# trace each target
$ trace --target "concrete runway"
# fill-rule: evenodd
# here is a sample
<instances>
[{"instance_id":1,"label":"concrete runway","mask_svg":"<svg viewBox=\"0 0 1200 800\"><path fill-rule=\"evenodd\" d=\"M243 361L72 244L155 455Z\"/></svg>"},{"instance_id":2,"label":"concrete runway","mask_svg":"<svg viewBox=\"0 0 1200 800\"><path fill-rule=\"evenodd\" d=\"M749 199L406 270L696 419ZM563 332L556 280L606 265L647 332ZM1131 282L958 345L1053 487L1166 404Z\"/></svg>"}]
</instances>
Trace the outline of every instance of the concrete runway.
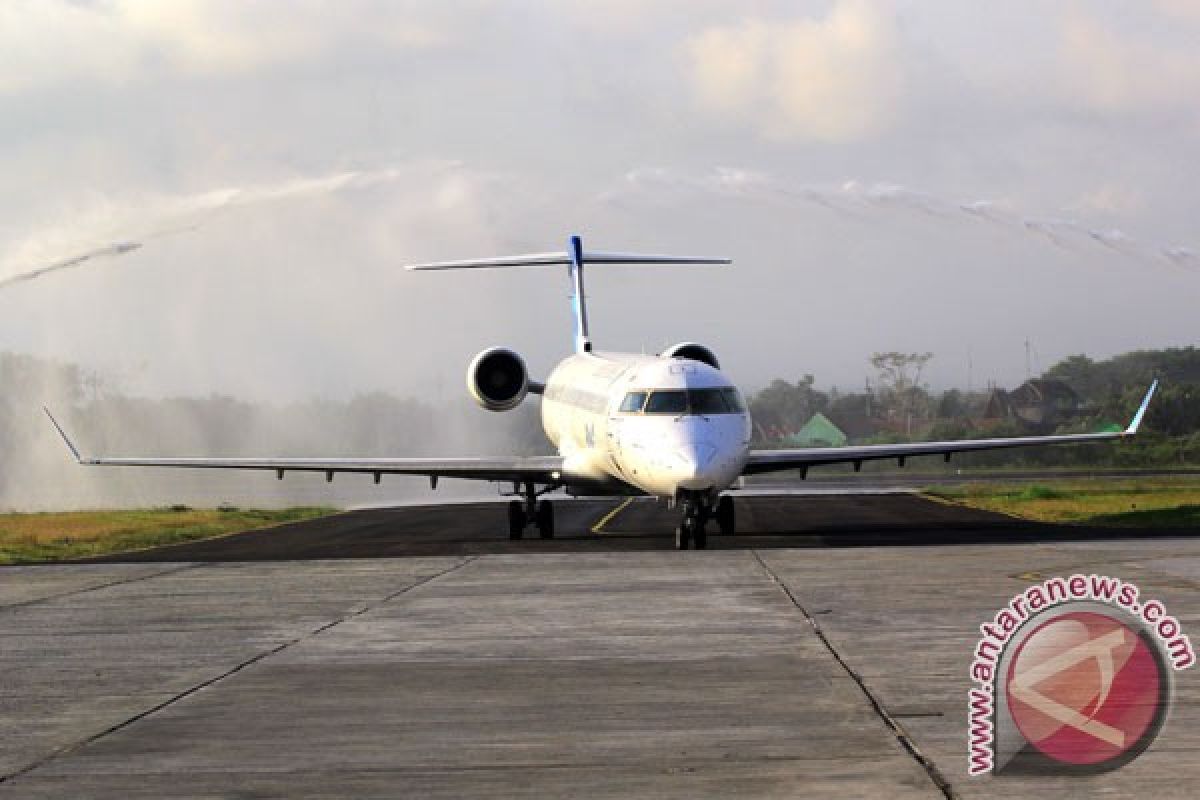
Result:
<instances>
[{"instance_id":1,"label":"concrete runway","mask_svg":"<svg viewBox=\"0 0 1200 800\"><path fill-rule=\"evenodd\" d=\"M671 515L651 502L581 501L559 504L560 540L508 542L501 505L487 504L369 511L143 554L122 563L0 568L0 797L699 797L1192 796L1200 776L1200 693L1191 671L1180 673L1168 725L1150 751L1120 771L1092 777L1025 776L969 779L966 775L966 675L979 627L1018 590L1045 576L1095 572L1123 577L1164 602L1190 634L1200 629L1200 539L1126 531L1088 532L1022 524L901 494L742 498L737 508L745 535L710 538L709 553L670 550Z\"/></svg>"}]
</instances>

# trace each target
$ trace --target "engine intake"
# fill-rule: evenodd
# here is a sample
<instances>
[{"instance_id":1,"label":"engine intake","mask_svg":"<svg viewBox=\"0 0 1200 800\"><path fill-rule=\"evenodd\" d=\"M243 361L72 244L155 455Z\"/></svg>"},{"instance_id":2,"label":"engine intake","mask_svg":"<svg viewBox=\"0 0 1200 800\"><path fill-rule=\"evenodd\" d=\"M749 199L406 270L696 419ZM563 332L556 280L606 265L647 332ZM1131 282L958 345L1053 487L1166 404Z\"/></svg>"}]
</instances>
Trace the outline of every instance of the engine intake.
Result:
<instances>
[{"instance_id":1,"label":"engine intake","mask_svg":"<svg viewBox=\"0 0 1200 800\"><path fill-rule=\"evenodd\" d=\"M719 370L719 363L714 353L706 346L692 342L683 342L671 346L660 355L666 358L677 358L694 360L708 365Z\"/></svg>"},{"instance_id":2,"label":"engine intake","mask_svg":"<svg viewBox=\"0 0 1200 800\"><path fill-rule=\"evenodd\" d=\"M520 404L530 389L527 367L520 355L506 348L494 347L481 351L468 366L466 378L468 391L481 407L490 411L508 411Z\"/></svg>"}]
</instances>

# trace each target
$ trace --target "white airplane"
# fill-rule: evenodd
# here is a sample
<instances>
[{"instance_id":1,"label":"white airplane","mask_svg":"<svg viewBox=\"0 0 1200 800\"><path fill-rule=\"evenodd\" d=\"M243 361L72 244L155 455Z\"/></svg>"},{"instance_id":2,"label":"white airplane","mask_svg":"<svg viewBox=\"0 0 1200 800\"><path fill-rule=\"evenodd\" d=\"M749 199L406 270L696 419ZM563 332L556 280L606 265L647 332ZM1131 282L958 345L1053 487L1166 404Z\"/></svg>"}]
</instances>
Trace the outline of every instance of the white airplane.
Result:
<instances>
[{"instance_id":1,"label":"white airplane","mask_svg":"<svg viewBox=\"0 0 1200 800\"><path fill-rule=\"evenodd\" d=\"M857 472L866 460L896 459L901 467L912 456L941 455L948 461L954 452L1124 439L1136 433L1158 382L1151 386L1127 429L1119 432L819 448L750 450L751 420L741 393L722 373L711 349L693 342L679 343L654 356L596 351L590 339L584 291L584 267L588 264L728 264L728 259L584 251L580 237L572 235L564 252L410 265L410 271L565 265L572 287L575 352L561 361L542 384L531 379L522 356L509 349L494 346L479 353L467 368L467 388L479 405L490 411L512 410L529 394L541 394L541 414L545 433L558 452L557 456L482 458L84 458L52 415L51 420L78 462L84 465L273 470L281 480L287 471L323 472L330 481L335 473L370 473L377 484L383 474L425 475L434 489L440 476L514 484L508 511L509 537L518 540L531 525L546 539L554 536L553 507L542 495L561 489L572 495L651 495L683 507L682 520L676 530L676 548L706 548L706 524L712 519L726 536L735 532L734 506L728 491L745 475L797 469L803 478L813 466L851 462Z\"/></svg>"}]
</instances>

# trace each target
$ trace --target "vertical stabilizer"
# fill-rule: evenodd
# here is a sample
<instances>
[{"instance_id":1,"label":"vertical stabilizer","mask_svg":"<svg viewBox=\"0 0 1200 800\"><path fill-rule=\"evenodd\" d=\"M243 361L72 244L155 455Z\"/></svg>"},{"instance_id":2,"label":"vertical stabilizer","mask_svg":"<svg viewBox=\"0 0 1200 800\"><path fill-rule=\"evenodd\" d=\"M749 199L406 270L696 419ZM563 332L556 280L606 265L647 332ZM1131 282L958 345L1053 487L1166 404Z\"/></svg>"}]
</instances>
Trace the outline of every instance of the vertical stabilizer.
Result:
<instances>
[{"instance_id":1,"label":"vertical stabilizer","mask_svg":"<svg viewBox=\"0 0 1200 800\"><path fill-rule=\"evenodd\" d=\"M574 235L569 238L567 253L569 257L568 271L571 284L572 310L574 318L574 347L576 353L591 352L592 346L589 336L584 281L584 257L581 236Z\"/></svg>"}]
</instances>

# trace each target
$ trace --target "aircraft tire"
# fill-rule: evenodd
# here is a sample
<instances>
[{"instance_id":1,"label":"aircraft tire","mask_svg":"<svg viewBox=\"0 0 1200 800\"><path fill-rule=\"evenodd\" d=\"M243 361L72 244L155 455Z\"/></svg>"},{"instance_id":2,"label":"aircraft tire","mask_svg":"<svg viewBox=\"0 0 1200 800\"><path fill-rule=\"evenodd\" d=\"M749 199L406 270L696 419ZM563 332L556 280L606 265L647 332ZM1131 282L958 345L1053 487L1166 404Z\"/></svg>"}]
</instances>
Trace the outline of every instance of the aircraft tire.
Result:
<instances>
[{"instance_id":1,"label":"aircraft tire","mask_svg":"<svg viewBox=\"0 0 1200 800\"><path fill-rule=\"evenodd\" d=\"M510 540L520 540L523 536L524 530L526 523L525 515L522 502L513 499L508 505L508 531Z\"/></svg>"},{"instance_id":2,"label":"aircraft tire","mask_svg":"<svg viewBox=\"0 0 1200 800\"><path fill-rule=\"evenodd\" d=\"M707 549L707 533L705 525L698 520L694 524L694 528L692 535L693 548L697 550L702 550Z\"/></svg>"},{"instance_id":3,"label":"aircraft tire","mask_svg":"<svg viewBox=\"0 0 1200 800\"><path fill-rule=\"evenodd\" d=\"M685 550L689 549L691 542L691 533L690 526L682 521L677 527L675 531L675 545L677 550Z\"/></svg>"},{"instance_id":4,"label":"aircraft tire","mask_svg":"<svg viewBox=\"0 0 1200 800\"><path fill-rule=\"evenodd\" d=\"M537 506L535 520L539 534L542 539L554 539L555 533L553 506L550 500L541 500Z\"/></svg>"},{"instance_id":5,"label":"aircraft tire","mask_svg":"<svg viewBox=\"0 0 1200 800\"><path fill-rule=\"evenodd\" d=\"M720 531L721 535L731 536L735 534L736 530L735 514L733 498L727 495L719 497L714 515Z\"/></svg>"}]
</instances>

